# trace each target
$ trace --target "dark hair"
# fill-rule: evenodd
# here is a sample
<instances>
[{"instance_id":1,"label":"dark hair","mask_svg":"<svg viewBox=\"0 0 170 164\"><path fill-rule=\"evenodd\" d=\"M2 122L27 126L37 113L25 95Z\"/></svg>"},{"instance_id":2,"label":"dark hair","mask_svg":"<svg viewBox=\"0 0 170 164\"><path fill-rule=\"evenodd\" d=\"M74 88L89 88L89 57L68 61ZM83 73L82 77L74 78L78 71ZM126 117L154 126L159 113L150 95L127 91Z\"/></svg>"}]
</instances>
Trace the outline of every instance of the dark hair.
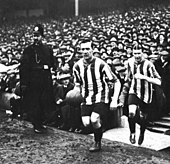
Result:
<instances>
[{"instance_id":1,"label":"dark hair","mask_svg":"<svg viewBox=\"0 0 170 164\"><path fill-rule=\"evenodd\" d=\"M87 38L88 39L84 39L79 43L81 44L90 42L91 43L91 47L94 48L94 45L91 39Z\"/></svg>"},{"instance_id":2,"label":"dark hair","mask_svg":"<svg viewBox=\"0 0 170 164\"><path fill-rule=\"evenodd\" d=\"M55 57L55 62L57 63L55 63L58 68L58 64L59 66L58 58L61 58L62 64L63 65L65 65L65 58L62 56L59 55Z\"/></svg>"},{"instance_id":3,"label":"dark hair","mask_svg":"<svg viewBox=\"0 0 170 164\"><path fill-rule=\"evenodd\" d=\"M137 43L133 45L133 50L142 50L143 52L143 48L141 44Z\"/></svg>"}]
</instances>

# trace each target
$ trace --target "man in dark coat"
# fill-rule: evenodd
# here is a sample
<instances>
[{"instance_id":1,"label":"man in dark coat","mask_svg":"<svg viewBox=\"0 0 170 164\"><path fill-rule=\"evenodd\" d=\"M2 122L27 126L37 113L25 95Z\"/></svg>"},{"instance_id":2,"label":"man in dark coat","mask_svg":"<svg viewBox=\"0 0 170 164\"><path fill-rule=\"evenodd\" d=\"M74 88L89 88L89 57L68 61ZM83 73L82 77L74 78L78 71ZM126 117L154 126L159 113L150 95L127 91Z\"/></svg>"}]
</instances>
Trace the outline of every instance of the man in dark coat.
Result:
<instances>
[{"instance_id":1,"label":"man in dark coat","mask_svg":"<svg viewBox=\"0 0 170 164\"><path fill-rule=\"evenodd\" d=\"M162 79L162 88L165 94L167 102L166 100L166 110L162 112L164 113L162 114L169 113L170 111L170 101L167 100L170 100L170 55L169 51L165 50L162 50L162 52L160 52L161 57L154 63L155 67L160 75Z\"/></svg>"},{"instance_id":2,"label":"man in dark coat","mask_svg":"<svg viewBox=\"0 0 170 164\"><path fill-rule=\"evenodd\" d=\"M43 133L45 130L45 126L43 126L43 123L48 117L55 109L55 104L53 92L51 69L52 69L54 65L53 52L48 46L42 43L42 39L44 36L44 31L43 27L39 24L38 24L34 27L33 32L33 37L34 41L31 45L24 49L24 51L21 58L20 73L20 79L22 95L23 99L22 103L22 107L25 113L27 113L29 121L31 121L33 125L34 129L34 132L39 133Z\"/></svg>"},{"instance_id":3,"label":"man in dark coat","mask_svg":"<svg viewBox=\"0 0 170 164\"><path fill-rule=\"evenodd\" d=\"M70 125L69 122L70 124L69 118L70 120L70 113L71 107L66 101L66 94L71 90L74 88L74 84L70 82L70 79L71 75L69 74L60 74L58 78L59 78L59 82L61 83L54 85L54 91L55 101L57 105L56 104L57 108L58 112L59 111L62 121L60 126L59 124L59 128L64 130L68 130Z\"/></svg>"},{"instance_id":4,"label":"man in dark coat","mask_svg":"<svg viewBox=\"0 0 170 164\"><path fill-rule=\"evenodd\" d=\"M72 95L70 96L77 94L72 92L74 87L74 85L71 81L71 75L68 73L61 73L58 78L59 78L60 84L58 84L54 85L55 103L56 101L57 107L57 112L58 110L60 115L61 120L61 124L59 125L59 129L65 130L69 130L71 132L75 132L79 133L82 132L81 127L82 127L80 111L80 103L81 103L80 99L73 99L68 95Z\"/></svg>"}]
</instances>

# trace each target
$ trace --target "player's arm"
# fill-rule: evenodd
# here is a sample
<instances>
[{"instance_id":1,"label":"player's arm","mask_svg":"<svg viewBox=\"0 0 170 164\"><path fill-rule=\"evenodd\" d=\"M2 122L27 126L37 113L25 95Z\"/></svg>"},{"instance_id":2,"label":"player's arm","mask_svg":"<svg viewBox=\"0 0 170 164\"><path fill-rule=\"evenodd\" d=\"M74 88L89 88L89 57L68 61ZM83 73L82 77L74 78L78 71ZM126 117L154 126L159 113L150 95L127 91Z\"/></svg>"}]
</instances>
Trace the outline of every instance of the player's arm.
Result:
<instances>
[{"instance_id":1,"label":"player's arm","mask_svg":"<svg viewBox=\"0 0 170 164\"><path fill-rule=\"evenodd\" d=\"M110 105L110 109L113 110L116 108L117 108L119 95L120 93L121 88L121 84L119 80L115 74L111 71L110 67L106 64L105 63L104 70L105 72L107 77L109 80L110 81L114 83L114 91L112 96Z\"/></svg>"},{"instance_id":2,"label":"player's arm","mask_svg":"<svg viewBox=\"0 0 170 164\"><path fill-rule=\"evenodd\" d=\"M81 89L81 82L80 73L80 69L78 65L77 66L77 62L73 67L73 71L74 83L74 89L79 90Z\"/></svg>"}]
</instances>

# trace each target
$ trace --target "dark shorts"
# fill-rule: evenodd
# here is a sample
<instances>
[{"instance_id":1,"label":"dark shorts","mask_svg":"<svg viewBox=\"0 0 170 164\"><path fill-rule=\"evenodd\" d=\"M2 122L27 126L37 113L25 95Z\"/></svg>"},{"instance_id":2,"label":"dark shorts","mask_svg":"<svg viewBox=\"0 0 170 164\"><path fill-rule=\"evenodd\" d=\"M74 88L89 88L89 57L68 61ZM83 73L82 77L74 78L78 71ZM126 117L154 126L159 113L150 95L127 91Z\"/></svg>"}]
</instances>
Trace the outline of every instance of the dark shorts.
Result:
<instances>
[{"instance_id":1,"label":"dark shorts","mask_svg":"<svg viewBox=\"0 0 170 164\"><path fill-rule=\"evenodd\" d=\"M134 94L129 94L128 99L128 106L131 105L135 105L139 106L141 111L146 112L148 107L149 107L149 104L147 104L140 99Z\"/></svg>"},{"instance_id":2,"label":"dark shorts","mask_svg":"<svg viewBox=\"0 0 170 164\"><path fill-rule=\"evenodd\" d=\"M107 117L107 116L109 109L109 105L105 103L95 103L97 104L88 105L82 104L81 107L81 116L91 116L92 112L98 113L99 115L103 117Z\"/></svg>"}]
</instances>

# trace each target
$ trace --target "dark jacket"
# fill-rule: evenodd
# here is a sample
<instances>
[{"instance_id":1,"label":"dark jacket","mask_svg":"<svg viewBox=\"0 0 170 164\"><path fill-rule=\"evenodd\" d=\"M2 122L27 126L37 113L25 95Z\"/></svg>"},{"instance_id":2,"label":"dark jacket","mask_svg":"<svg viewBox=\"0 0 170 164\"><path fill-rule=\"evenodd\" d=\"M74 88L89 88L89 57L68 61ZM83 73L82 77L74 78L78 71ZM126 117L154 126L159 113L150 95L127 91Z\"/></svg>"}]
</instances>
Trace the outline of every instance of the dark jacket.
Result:
<instances>
[{"instance_id":1,"label":"dark jacket","mask_svg":"<svg viewBox=\"0 0 170 164\"><path fill-rule=\"evenodd\" d=\"M56 102L60 99L65 100L66 94L75 87L74 86L71 82L70 82L67 87L62 86L64 85L58 84L54 86L54 90L55 102Z\"/></svg>"},{"instance_id":2,"label":"dark jacket","mask_svg":"<svg viewBox=\"0 0 170 164\"><path fill-rule=\"evenodd\" d=\"M37 45L33 44L29 46L24 50L24 51L21 58L20 73L20 78L21 88L23 99L22 107L29 116L34 125L39 124L45 119L49 116L47 116L51 111L55 110L55 103L54 99L53 90L52 77L50 69L52 68L54 64L53 59L53 55L52 51L48 46L41 44ZM23 86L26 86L26 89L22 90Z\"/></svg>"},{"instance_id":3,"label":"dark jacket","mask_svg":"<svg viewBox=\"0 0 170 164\"><path fill-rule=\"evenodd\" d=\"M46 74L43 74L45 78L46 75L49 76L51 76L50 72L50 68L53 67L54 67L54 63L53 54L52 50L47 46L42 44L38 45L37 45L31 44L33 45L28 46L24 51L21 58L20 74L21 86L24 85L29 86L32 80L37 79L38 81L38 76L40 71L41 72L45 71L49 73L45 75ZM48 68L43 68L46 66L48 66ZM41 73L40 77L42 75Z\"/></svg>"},{"instance_id":4,"label":"dark jacket","mask_svg":"<svg viewBox=\"0 0 170 164\"><path fill-rule=\"evenodd\" d=\"M168 62L165 64L161 62L163 61L159 60L155 62L155 67L160 75L162 80L162 84L161 86L164 93L166 97L166 107L167 107L166 111L167 113L170 109L170 100L169 102L170 98L170 61L166 61Z\"/></svg>"}]
</instances>

